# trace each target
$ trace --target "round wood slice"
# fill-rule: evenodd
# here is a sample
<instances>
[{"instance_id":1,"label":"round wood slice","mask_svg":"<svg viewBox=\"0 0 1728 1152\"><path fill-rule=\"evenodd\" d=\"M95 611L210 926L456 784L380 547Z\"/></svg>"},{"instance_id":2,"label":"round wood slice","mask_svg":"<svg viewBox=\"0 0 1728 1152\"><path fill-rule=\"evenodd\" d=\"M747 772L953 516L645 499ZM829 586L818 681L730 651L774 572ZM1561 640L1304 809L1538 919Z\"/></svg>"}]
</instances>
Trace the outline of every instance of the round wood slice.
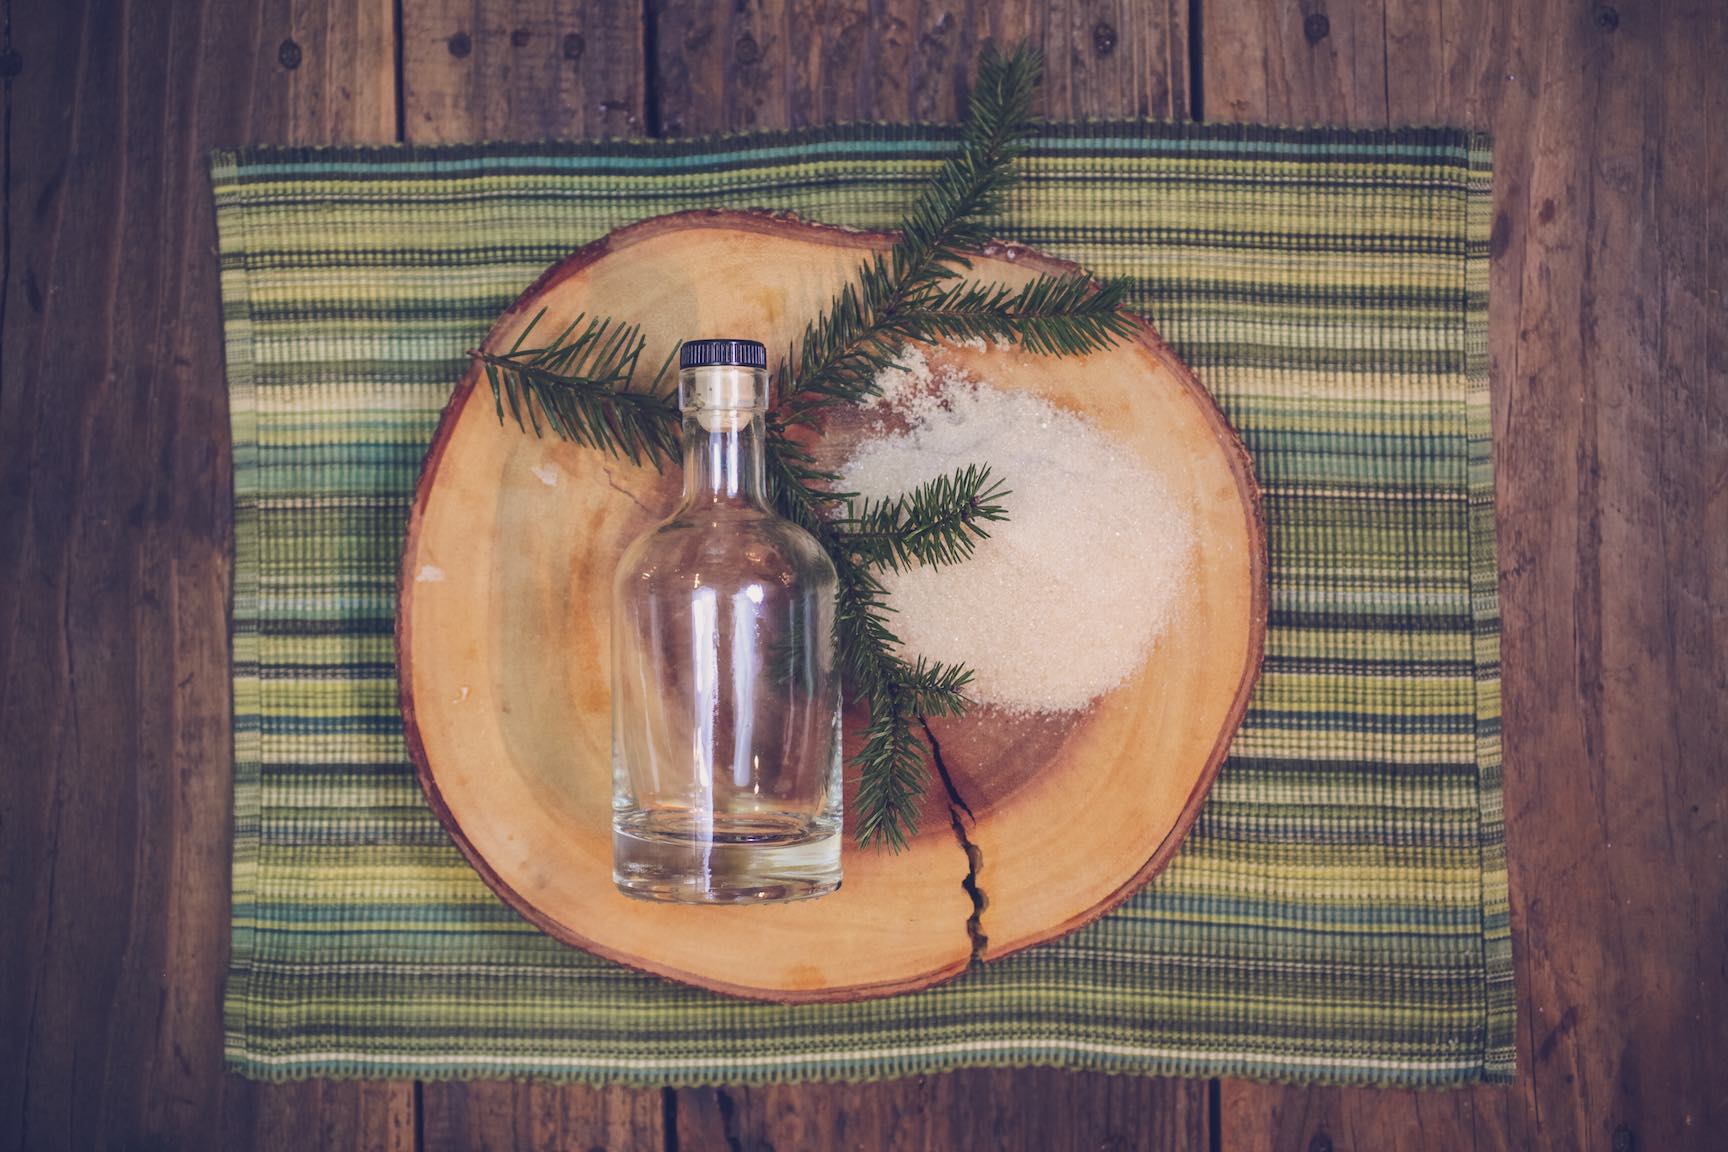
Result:
<instances>
[{"instance_id":1,"label":"round wood slice","mask_svg":"<svg viewBox=\"0 0 1728 1152\"><path fill-rule=\"evenodd\" d=\"M969 967L1079 928L1122 901L1166 864L1195 817L1243 714L1261 662L1267 606L1263 530L1248 456L1208 394L1146 325L1135 341L1083 359L1050 359L1007 350L943 349L945 355L998 387L1026 389L1105 428L1187 502L1197 538L1189 596L1137 675L1077 715L1017 720L986 709L935 727L943 761L969 814L933 787L919 834L901 855L846 848L843 888L832 896L775 907L690 907L634 901L615 891L610 874L609 579L624 545L671 510L679 480L499 423L484 375L471 369L448 405L420 479L401 570L397 642L401 700L409 748L431 805L478 872L513 907L554 937L637 968L726 993L788 1002L849 1000L928 987ZM548 334L583 312L639 321L649 342L641 363L657 365L683 337L744 334L787 349L869 251L890 245L890 236L823 227L776 215L707 212L660 217L615 232L553 267L497 321L486 346L504 348L542 307ZM1022 248L998 245L975 261L974 277L1012 284L1066 265Z\"/></svg>"}]
</instances>

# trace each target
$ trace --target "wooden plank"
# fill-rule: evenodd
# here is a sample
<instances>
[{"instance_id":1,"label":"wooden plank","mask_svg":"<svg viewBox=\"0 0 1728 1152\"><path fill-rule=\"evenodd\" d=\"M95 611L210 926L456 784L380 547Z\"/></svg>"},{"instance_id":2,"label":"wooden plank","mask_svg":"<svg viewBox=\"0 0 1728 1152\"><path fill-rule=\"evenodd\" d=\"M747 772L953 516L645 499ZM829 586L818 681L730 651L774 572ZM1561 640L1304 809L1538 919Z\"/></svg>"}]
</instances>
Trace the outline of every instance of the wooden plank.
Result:
<instances>
[{"instance_id":1,"label":"wooden plank","mask_svg":"<svg viewBox=\"0 0 1728 1152\"><path fill-rule=\"evenodd\" d=\"M259 1089L223 1074L220 992L226 960L231 745L226 624L231 543L230 459L206 156L210 146L264 139L388 138L395 121L388 0L124 6L99 0L17 0L10 7L6 89L10 176L5 192L11 243L0 345L0 848L0 1071L0 1147L223 1147L222 1113L316 1098L296 1089ZM366 1099L367 1123L401 1114L395 1102Z\"/></svg>"},{"instance_id":2,"label":"wooden plank","mask_svg":"<svg viewBox=\"0 0 1728 1152\"><path fill-rule=\"evenodd\" d=\"M886 1084L777 1086L687 1090L678 1093L677 1128L680 1149L893 1149L897 1152L949 1152L954 1149L988 1149L1010 1152L1056 1149L1207 1149L1207 1101L1204 1086L1182 1081L1071 1073L1047 1069L971 1070Z\"/></svg>"},{"instance_id":3,"label":"wooden plank","mask_svg":"<svg viewBox=\"0 0 1728 1152\"><path fill-rule=\"evenodd\" d=\"M1271 0L1207 0L1204 6L1202 64L1207 120L1366 127L1458 123L1488 128L1502 85L1515 80L1503 67L1508 53L1540 48L1541 33L1529 44L1522 20L1535 8L1531 0L1501 5L1477 0L1450 0L1444 4L1407 2L1281 3Z\"/></svg>"},{"instance_id":4,"label":"wooden plank","mask_svg":"<svg viewBox=\"0 0 1728 1152\"><path fill-rule=\"evenodd\" d=\"M1387 119L1385 48L1380 5L1363 2L1321 5L1308 0L1298 5L1265 0L1216 0L1203 6L1202 75L1208 120L1382 125Z\"/></svg>"},{"instance_id":5,"label":"wooden plank","mask_svg":"<svg viewBox=\"0 0 1728 1152\"><path fill-rule=\"evenodd\" d=\"M643 14L640 5L586 0L422 0L403 6L402 82L406 139L417 142L568 138L646 135L646 91L642 61Z\"/></svg>"},{"instance_id":6,"label":"wooden plank","mask_svg":"<svg viewBox=\"0 0 1728 1152\"><path fill-rule=\"evenodd\" d=\"M1302 1152L1418 1152L1471 1149L1475 1152L1519 1152L1522 1146L1508 1143L1504 1093L1484 1090L1441 1092L1374 1090L1268 1085L1226 1080L1221 1084L1220 1147L1224 1152L1283 1150Z\"/></svg>"},{"instance_id":7,"label":"wooden plank","mask_svg":"<svg viewBox=\"0 0 1728 1152\"><path fill-rule=\"evenodd\" d=\"M1049 5L1013 0L983 5L914 3L910 0L749 0L733 5L714 5L695 0L664 0L655 4L656 86L663 132L672 135L796 127L844 120L949 121L963 117L969 78L979 45L990 39L1006 44L1026 37L1045 50L1048 65L1042 108L1052 117L1186 117L1188 105L1186 0L1140 4L1119 0L1069 0Z\"/></svg>"},{"instance_id":8,"label":"wooden plank","mask_svg":"<svg viewBox=\"0 0 1728 1152\"><path fill-rule=\"evenodd\" d=\"M403 118L407 139L417 142L455 142L505 138L534 139L645 135L649 132L642 6L590 0L424 0L403 6ZM663 1142L661 1091L522 1082L427 1082L420 1087L425 1149L658 1148Z\"/></svg>"},{"instance_id":9,"label":"wooden plank","mask_svg":"<svg viewBox=\"0 0 1728 1152\"><path fill-rule=\"evenodd\" d=\"M1653 11L1545 2L1464 5L1424 32L1427 6L1329 5L1332 28L1386 20L1381 48L1356 36L1345 68L1271 0L1220 0L1206 9L1207 109L1234 118L1360 123L1455 120L1491 126L1497 139L1491 344L1498 476L1509 848L1520 1000L1519 1079L1511 1090L1480 1089L1447 1097L1224 1084L1223 1148L1708 1148L1728 1121L1713 1071L1728 1061L1719 942L1728 936L1723 860L1728 829L1721 790L1728 652L1728 412L1723 311L1724 245L1707 209L1723 202L1722 86L1709 78L1728 41L1728 13L1706 2ZM1337 79L1351 72L1389 77L1381 93Z\"/></svg>"},{"instance_id":10,"label":"wooden plank","mask_svg":"<svg viewBox=\"0 0 1728 1152\"><path fill-rule=\"evenodd\" d=\"M280 1149L286 1152L315 1149L364 1149L370 1152L418 1152L414 1083L402 1081L392 1082L317 1079L290 1083L246 1086L251 1089L225 1093L221 1140L210 1140L210 1146L226 1149Z\"/></svg>"},{"instance_id":11,"label":"wooden plank","mask_svg":"<svg viewBox=\"0 0 1728 1152\"><path fill-rule=\"evenodd\" d=\"M397 115L394 0L247 0L237 13L225 11L210 13L225 23L235 17L257 21L249 37L225 42L201 38L211 52L238 48L251 54L254 80L249 92L236 87L208 93L204 99L249 99L253 132L245 142L312 144L393 142L397 137Z\"/></svg>"},{"instance_id":12,"label":"wooden plank","mask_svg":"<svg viewBox=\"0 0 1728 1152\"><path fill-rule=\"evenodd\" d=\"M426 1152L525 1152L570 1149L658 1149L668 1146L663 1126L664 1094L661 1090L636 1090L614 1087L599 1089L548 1082L427 1084L422 1149Z\"/></svg>"}]
</instances>

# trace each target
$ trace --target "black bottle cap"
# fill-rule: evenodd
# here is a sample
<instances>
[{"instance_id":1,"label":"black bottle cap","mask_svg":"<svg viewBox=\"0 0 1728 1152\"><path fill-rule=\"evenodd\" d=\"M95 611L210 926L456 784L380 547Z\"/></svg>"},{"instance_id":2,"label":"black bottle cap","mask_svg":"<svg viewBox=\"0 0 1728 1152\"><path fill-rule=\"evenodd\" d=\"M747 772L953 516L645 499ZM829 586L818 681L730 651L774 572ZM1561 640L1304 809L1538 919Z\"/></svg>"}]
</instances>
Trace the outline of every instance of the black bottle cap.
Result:
<instances>
[{"instance_id":1,"label":"black bottle cap","mask_svg":"<svg viewBox=\"0 0 1728 1152\"><path fill-rule=\"evenodd\" d=\"M679 358L680 369L714 366L741 366L765 370L767 366L765 346L757 341L737 339L704 339L686 341L681 346Z\"/></svg>"}]
</instances>

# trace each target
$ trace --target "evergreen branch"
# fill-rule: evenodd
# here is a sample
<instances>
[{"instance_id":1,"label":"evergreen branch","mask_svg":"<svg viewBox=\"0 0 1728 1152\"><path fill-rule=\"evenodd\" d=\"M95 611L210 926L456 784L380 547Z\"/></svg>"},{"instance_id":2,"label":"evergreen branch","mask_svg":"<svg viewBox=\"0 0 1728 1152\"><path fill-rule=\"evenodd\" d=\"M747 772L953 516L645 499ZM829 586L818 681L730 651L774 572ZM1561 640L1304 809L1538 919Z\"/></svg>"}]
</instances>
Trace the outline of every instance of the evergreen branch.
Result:
<instances>
[{"instance_id":1,"label":"evergreen branch","mask_svg":"<svg viewBox=\"0 0 1728 1152\"><path fill-rule=\"evenodd\" d=\"M900 697L890 693L870 700L870 715L858 761L870 767L859 780L857 837L861 846L882 845L896 852L903 850L917 828L921 800L930 780L922 741L910 725L916 720Z\"/></svg>"},{"instance_id":2,"label":"evergreen branch","mask_svg":"<svg viewBox=\"0 0 1728 1152\"><path fill-rule=\"evenodd\" d=\"M810 454L786 435L784 427L770 415L766 432L765 469L770 501L781 515L815 536L826 548L832 544L827 508L843 501L847 495L830 491L829 486L839 480L838 474L818 466Z\"/></svg>"},{"instance_id":3,"label":"evergreen branch","mask_svg":"<svg viewBox=\"0 0 1728 1152\"><path fill-rule=\"evenodd\" d=\"M1001 211L1007 191L1016 178L1015 165L1033 134L1032 104L1043 66L1042 55L1022 42L1007 58L992 44L987 44L980 58L962 145L926 186L906 218L893 252L892 267L900 288L907 293L955 274L956 267L970 267L960 252L989 242L988 219Z\"/></svg>"},{"instance_id":4,"label":"evergreen branch","mask_svg":"<svg viewBox=\"0 0 1728 1152\"><path fill-rule=\"evenodd\" d=\"M889 624L890 609L886 603L886 592L877 579L847 558L835 560L839 579L835 618L836 658L856 699L873 700L894 690L906 671L906 664L895 652L900 642Z\"/></svg>"},{"instance_id":5,"label":"evergreen branch","mask_svg":"<svg viewBox=\"0 0 1728 1152\"><path fill-rule=\"evenodd\" d=\"M941 566L956 564L970 558L978 541L988 538L985 522L1006 520L1006 510L997 502L1008 493L1000 482L992 483L989 466L972 465L918 486L897 497L877 500L847 501L845 515L834 524L838 545L866 565L900 570L918 565Z\"/></svg>"},{"instance_id":6,"label":"evergreen branch","mask_svg":"<svg viewBox=\"0 0 1728 1152\"><path fill-rule=\"evenodd\" d=\"M856 697L867 698L895 680L900 661L892 652L899 642L886 623L886 589L843 547L827 509L848 497L808 483L805 478L813 468L798 461L809 456L788 440L783 447L772 447L767 454L766 467L771 497L779 514L814 535L836 567L838 582L835 624L836 657Z\"/></svg>"},{"instance_id":7,"label":"evergreen branch","mask_svg":"<svg viewBox=\"0 0 1728 1152\"><path fill-rule=\"evenodd\" d=\"M895 653L900 641L890 628L886 589L854 556L827 510L851 496L830 491L824 482L833 475L814 468L807 453L782 434L769 440L778 447L767 453L767 471L776 508L783 516L815 535L835 565L838 579L834 633L836 662L853 697L868 706L871 720L853 764L859 768L857 839L862 846L883 846L899 852L917 828L920 800L929 780L922 741L913 727L920 715L959 716L969 704L963 694L973 675L968 668L920 659L910 663ZM811 473L823 479L820 487L806 482Z\"/></svg>"},{"instance_id":8,"label":"evergreen branch","mask_svg":"<svg viewBox=\"0 0 1728 1152\"><path fill-rule=\"evenodd\" d=\"M669 356L646 388L633 387L640 355L647 343L638 326L616 324L608 318L577 317L558 336L543 346L523 347L545 314L544 308L524 328L508 351L501 354L475 350L468 354L484 366L501 424L509 413L520 428L542 435L542 421L557 437L641 464L645 459L657 468L676 454L681 417L677 402L662 387L673 357Z\"/></svg>"},{"instance_id":9,"label":"evergreen branch","mask_svg":"<svg viewBox=\"0 0 1728 1152\"><path fill-rule=\"evenodd\" d=\"M796 368L782 363L781 379L789 381L787 409L799 415L838 403L861 401L878 393L875 376L894 365L908 333L895 322L898 313L923 292L971 267L963 251L989 241L988 217L997 214L1015 177L1014 166L1032 133L1031 104L1042 67L1041 55L1023 43L1005 58L990 44L981 56L966 129L960 146L943 164L906 217L890 257L875 256L861 264L856 280L837 293L828 310L806 328Z\"/></svg>"},{"instance_id":10,"label":"evergreen branch","mask_svg":"<svg viewBox=\"0 0 1728 1152\"><path fill-rule=\"evenodd\" d=\"M786 499L810 504L813 515L823 506L844 502L851 494L834 490L832 486L840 481L840 474L817 463L813 455L790 436L788 423L771 411L765 421L767 476L771 497L778 508ZM782 507L782 514L792 516Z\"/></svg>"},{"instance_id":11,"label":"evergreen branch","mask_svg":"<svg viewBox=\"0 0 1728 1152\"><path fill-rule=\"evenodd\" d=\"M913 724L923 725L924 716L960 716L968 705L961 691L971 679L971 671L958 666L930 663L921 658L912 666L901 663L897 681L869 698L870 718L856 762L866 767L859 780L857 839L862 847L883 846L898 853L917 830L920 805L930 779L924 741Z\"/></svg>"},{"instance_id":12,"label":"evergreen branch","mask_svg":"<svg viewBox=\"0 0 1728 1152\"><path fill-rule=\"evenodd\" d=\"M912 665L903 667L898 679L897 688L913 710L923 716L957 718L964 714L970 702L965 693L973 678L973 671L963 665L929 661L920 656Z\"/></svg>"},{"instance_id":13,"label":"evergreen branch","mask_svg":"<svg viewBox=\"0 0 1728 1152\"><path fill-rule=\"evenodd\" d=\"M777 510L815 535L833 561L838 576L834 633L836 661L851 694L868 706L870 718L861 747L852 762L859 770L857 839L862 847L880 846L900 852L917 829L921 798L930 781L922 741L913 725L926 715L958 717L969 705L963 693L973 674L962 666L932 662L920 657L911 664L895 653L900 641L890 628L886 589L854 556L825 509L851 497L808 485L801 479L809 455L787 440L790 450L768 453L768 470Z\"/></svg>"},{"instance_id":14,"label":"evergreen branch","mask_svg":"<svg viewBox=\"0 0 1728 1152\"><path fill-rule=\"evenodd\" d=\"M1129 283L1125 277L1098 283L1079 273L1056 276L1041 276L1016 290L1005 286L965 282L949 285L906 308L896 318L896 324L912 338L926 340L936 336L956 342L975 339L1013 343L1034 353L1054 356L1083 355L1108 348L1134 333L1133 322L1122 309Z\"/></svg>"},{"instance_id":15,"label":"evergreen branch","mask_svg":"<svg viewBox=\"0 0 1728 1152\"><path fill-rule=\"evenodd\" d=\"M882 371L895 366L904 341L887 324L905 296L880 253L860 264L855 281L838 290L828 309L806 326L796 367L782 361L779 376L788 383L785 407L792 419L814 424L821 408L863 400L878 393L874 378Z\"/></svg>"}]
</instances>

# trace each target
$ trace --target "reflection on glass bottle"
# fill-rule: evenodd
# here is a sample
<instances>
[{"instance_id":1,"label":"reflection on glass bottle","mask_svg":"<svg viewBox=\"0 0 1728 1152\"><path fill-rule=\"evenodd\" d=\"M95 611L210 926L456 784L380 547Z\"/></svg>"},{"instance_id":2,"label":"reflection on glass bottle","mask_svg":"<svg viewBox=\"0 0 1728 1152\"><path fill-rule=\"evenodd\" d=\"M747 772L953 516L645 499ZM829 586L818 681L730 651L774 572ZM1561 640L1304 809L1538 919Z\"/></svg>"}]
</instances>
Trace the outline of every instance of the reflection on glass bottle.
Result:
<instances>
[{"instance_id":1,"label":"reflection on glass bottle","mask_svg":"<svg viewBox=\"0 0 1728 1152\"><path fill-rule=\"evenodd\" d=\"M841 803L840 688L832 644L837 575L816 539L770 510L764 482L764 418L768 397L765 348L752 340L687 341L680 353L680 397L683 410L684 497L675 514L628 547L615 577L613 604L614 879L624 893L648 899L698 903L762 902L820 896L840 886Z\"/></svg>"}]
</instances>

